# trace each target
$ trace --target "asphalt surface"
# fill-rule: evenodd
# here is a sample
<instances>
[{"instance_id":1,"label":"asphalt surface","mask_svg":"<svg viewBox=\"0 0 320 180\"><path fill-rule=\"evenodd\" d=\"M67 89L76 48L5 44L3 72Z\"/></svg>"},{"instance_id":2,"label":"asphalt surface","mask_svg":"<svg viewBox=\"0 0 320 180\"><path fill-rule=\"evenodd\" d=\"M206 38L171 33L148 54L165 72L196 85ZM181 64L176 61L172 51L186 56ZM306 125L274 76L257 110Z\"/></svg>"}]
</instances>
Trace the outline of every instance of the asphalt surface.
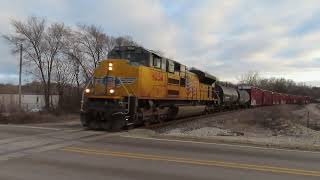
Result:
<instances>
[{"instance_id":1,"label":"asphalt surface","mask_svg":"<svg viewBox=\"0 0 320 180\"><path fill-rule=\"evenodd\" d=\"M320 152L310 152L262 148L247 146L220 144L197 141L148 138L135 137L124 133L109 133L84 130L76 126L65 128L56 128L61 126L44 127L0 125L0 180L7 180L73 180L92 179L96 180L117 179L182 179L186 180L193 179L215 179L219 180L240 179L260 179L264 180L287 179L293 180L300 179L320 179Z\"/></svg>"}]
</instances>

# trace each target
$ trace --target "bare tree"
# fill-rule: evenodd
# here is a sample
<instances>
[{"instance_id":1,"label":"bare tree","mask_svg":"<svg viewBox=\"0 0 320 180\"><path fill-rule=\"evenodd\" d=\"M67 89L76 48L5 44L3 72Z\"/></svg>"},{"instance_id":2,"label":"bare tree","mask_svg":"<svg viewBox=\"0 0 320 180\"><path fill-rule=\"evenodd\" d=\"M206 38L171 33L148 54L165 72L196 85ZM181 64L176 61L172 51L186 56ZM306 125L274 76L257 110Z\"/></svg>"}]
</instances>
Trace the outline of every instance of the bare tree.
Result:
<instances>
[{"instance_id":1,"label":"bare tree","mask_svg":"<svg viewBox=\"0 0 320 180\"><path fill-rule=\"evenodd\" d=\"M46 20L43 18L33 17L29 17L27 21L25 22L14 20L13 19L11 23L15 30L15 34L4 36L13 46L13 52L15 52L19 44L23 44L24 58L27 63L33 71L33 74L41 80L43 87L45 99L45 106L46 110L50 110L50 101L51 87L52 73L55 62L58 55L63 45L64 38L66 37L67 31L64 24L56 23L51 24L47 29L46 24Z\"/></svg>"},{"instance_id":2,"label":"bare tree","mask_svg":"<svg viewBox=\"0 0 320 180\"><path fill-rule=\"evenodd\" d=\"M116 46L121 46L138 45L132 39L132 38L128 36L118 37L117 38L108 35L103 32L102 28L94 25L78 25L78 29L73 32L72 36L70 36L68 46L65 50L67 54L75 60L74 64L80 66L84 75L86 80L89 80L94 70L97 66L100 61L107 58L108 53Z\"/></svg>"},{"instance_id":3,"label":"bare tree","mask_svg":"<svg viewBox=\"0 0 320 180\"><path fill-rule=\"evenodd\" d=\"M92 25L91 26L85 25L78 25L78 29L74 30L68 41L67 46L64 51L74 62L73 63L75 67L74 68L77 77L79 77L80 73L83 73L86 82L88 81L92 75L93 71L101 60L107 58L107 54L115 47L116 43L115 38L107 35L103 32L101 27L99 27Z\"/></svg>"},{"instance_id":4,"label":"bare tree","mask_svg":"<svg viewBox=\"0 0 320 180\"><path fill-rule=\"evenodd\" d=\"M115 38L115 46L138 46L138 44L131 38L133 37L127 36L122 36Z\"/></svg>"},{"instance_id":5,"label":"bare tree","mask_svg":"<svg viewBox=\"0 0 320 180\"><path fill-rule=\"evenodd\" d=\"M69 70L72 68L72 64L66 59L62 58L63 59L59 59L55 64L54 79L56 83L56 86L59 97L59 107L61 108L63 107L64 99L64 95L65 89L68 85L72 83L73 76L74 74Z\"/></svg>"},{"instance_id":6,"label":"bare tree","mask_svg":"<svg viewBox=\"0 0 320 180\"><path fill-rule=\"evenodd\" d=\"M85 65L87 64L86 61L85 54L83 50L83 48L81 44L78 36L78 32L74 32L74 30L71 35L69 37L65 45L65 47L63 51L68 57L68 58L73 65L73 67L72 69L75 76L78 84L80 83L80 74L81 72L86 80L90 78L91 74L89 68Z\"/></svg>"},{"instance_id":7,"label":"bare tree","mask_svg":"<svg viewBox=\"0 0 320 180\"><path fill-rule=\"evenodd\" d=\"M239 81L240 84L252 85L253 86L258 86L260 81L260 76L258 72L253 71L249 71L249 72L240 76Z\"/></svg>"},{"instance_id":8,"label":"bare tree","mask_svg":"<svg viewBox=\"0 0 320 180\"><path fill-rule=\"evenodd\" d=\"M89 63L91 69L97 68L98 62L102 60L100 59L106 58L109 51L113 48L113 44L109 44L112 39L112 37L107 36L102 30L101 28L93 25L89 26L85 25L79 25L80 30L78 33L78 43L81 45L81 49L89 59L90 65Z\"/></svg>"},{"instance_id":9,"label":"bare tree","mask_svg":"<svg viewBox=\"0 0 320 180\"><path fill-rule=\"evenodd\" d=\"M52 75L54 66L59 67L62 63L59 62L58 59L64 45L65 40L70 32L65 28L64 24L54 23L55 24L51 24L51 25L47 30L45 38L45 43L47 48L45 52L46 57L45 60L46 66L47 80L46 82L44 77L43 80L44 83L46 88L45 91L45 99L48 98L45 102L50 102L51 86ZM62 68L57 68L56 71L60 74L61 74L60 69Z\"/></svg>"}]
</instances>

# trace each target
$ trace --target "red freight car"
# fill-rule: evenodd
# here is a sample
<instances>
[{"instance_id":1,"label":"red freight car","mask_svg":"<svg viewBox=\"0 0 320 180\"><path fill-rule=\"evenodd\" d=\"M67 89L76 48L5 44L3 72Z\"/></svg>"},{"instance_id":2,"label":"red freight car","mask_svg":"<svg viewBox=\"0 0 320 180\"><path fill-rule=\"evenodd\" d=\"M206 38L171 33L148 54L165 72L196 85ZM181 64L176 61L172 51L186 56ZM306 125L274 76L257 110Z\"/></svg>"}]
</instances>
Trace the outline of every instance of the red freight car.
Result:
<instances>
[{"instance_id":1,"label":"red freight car","mask_svg":"<svg viewBox=\"0 0 320 180\"><path fill-rule=\"evenodd\" d=\"M287 102L287 104L293 104L293 99L292 95L288 95Z\"/></svg>"},{"instance_id":2,"label":"red freight car","mask_svg":"<svg viewBox=\"0 0 320 180\"><path fill-rule=\"evenodd\" d=\"M282 94L281 93L277 93L278 95L278 104L282 104Z\"/></svg>"},{"instance_id":3,"label":"red freight car","mask_svg":"<svg viewBox=\"0 0 320 180\"><path fill-rule=\"evenodd\" d=\"M273 99L272 97L273 101L274 106L275 105L280 104L280 94L275 92L273 94Z\"/></svg>"},{"instance_id":4,"label":"red freight car","mask_svg":"<svg viewBox=\"0 0 320 180\"><path fill-rule=\"evenodd\" d=\"M287 94L279 93L265 90L252 86L247 86L243 85L238 87L239 90L245 90L249 93L250 97L250 105L253 106L273 105L280 104L306 104L310 103L311 99L310 97L306 96L291 95Z\"/></svg>"},{"instance_id":5,"label":"red freight car","mask_svg":"<svg viewBox=\"0 0 320 180\"><path fill-rule=\"evenodd\" d=\"M301 104L308 104L308 97L306 96L298 96L298 103Z\"/></svg>"},{"instance_id":6,"label":"red freight car","mask_svg":"<svg viewBox=\"0 0 320 180\"><path fill-rule=\"evenodd\" d=\"M296 104L301 104L302 102L302 97L300 96L296 96Z\"/></svg>"},{"instance_id":7,"label":"red freight car","mask_svg":"<svg viewBox=\"0 0 320 180\"><path fill-rule=\"evenodd\" d=\"M293 104L297 104L298 102L298 96L294 95L292 95L292 99L291 103Z\"/></svg>"},{"instance_id":8,"label":"red freight car","mask_svg":"<svg viewBox=\"0 0 320 180\"><path fill-rule=\"evenodd\" d=\"M302 104L303 101L302 96L296 96L296 104Z\"/></svg>"},{"instance_id":9,"label":"red freight car","mask_svg":"<svg viewBox=\"0 0 320 180\"><path fill-rule=\"evenodd\" d=\"M289 95L287 94L283 94L284 102L284 104L289 104Z\"/></svg>"},{"instance_id":10,"label":"red freight car","mask_svg":"<svg viewBox=\"0 0 320 180\"><path fill-rule=\"evenodd\" d=\"M311 98L308 96L306 96L306 102L304 103L309 104L311 102Z\"/></svg>"},{"instance_id":11,"label":"red freight car","mask_svg":"<svg viewBox=\"0 0 320 180\"><path fill-rule=\"evenodd\" d=\"M287 104L292 104L292 95L289 94L287 97Z\"/></svg>"},{"instance_id":12,"label":"red freight car","mask_svg":"<svg viewBox=\"0 0 320 180\"><path fill-rule=\"evenodd\" d=\"M263 105L272 105L273 100L272 96L273 98L273 92L265 90L263 92Z\"/></svg>"},{"instance_id":13,"label":"red freight car","mask_svg":"<svg viewBox=\"0 0 320 180\"><path fill-rule=\"evenodd\" d=\"M263 95L264 91L263 90L256 87L250 86L239 86L238 88L241 90L245 90L249 93L250 97L250 105L253 106L262 106L263 104Z\"/></svg>"},{"instance_id":14,"label":"red freight car","mask_svg":"<svg viewBox=\"0 0 320 180\"><path fill-rule=\"evenodd\" d=\"M278 92L279 98L279 104L285 104L285 94L279 93Z\"/></svg>"},{"instance_id":15,"label":"red freight car","mask_svg":"<svg viewBox=\"0 0 320 180\"><path fill-rule=\"evenodd\" d=\"M286 94L286 104L290 104L290 95L288 94Z\"/></svg>"}]
</instances>

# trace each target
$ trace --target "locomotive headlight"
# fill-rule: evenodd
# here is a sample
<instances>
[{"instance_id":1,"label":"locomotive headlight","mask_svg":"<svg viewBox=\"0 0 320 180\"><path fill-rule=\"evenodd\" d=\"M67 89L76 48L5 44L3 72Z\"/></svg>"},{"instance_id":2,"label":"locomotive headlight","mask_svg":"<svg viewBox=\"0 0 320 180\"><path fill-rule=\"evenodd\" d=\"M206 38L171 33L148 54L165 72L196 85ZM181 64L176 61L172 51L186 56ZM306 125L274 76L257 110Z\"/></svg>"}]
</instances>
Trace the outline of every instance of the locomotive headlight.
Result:
<instances>
[{"instance_id":1,"label":"locomotive headlight","mask_svg":"<svg viewBox=\"0 0 320 180\"><path fill-rule=\"evenodd\" d=\"M86 88L85 91L85 93L90 93L90 89L88 88Z\"/></svg>"},{"instance_id":2,"label":"locomotive headlight","mask_svg":"<svg viewBox=\"0 0 320 180\"><path fill-rule=\"evenodd\" d=\"M112 94L116 91L114 89L110 89L109 92L111 94Z\"/></svg>"},{"instance_id":3,"label":"locomotive headlight","mask_svg":"<svg viewBox=\"0 0 320 180\"><path fill-rule=\"evenodd\" d=\"M109 62L111 63L108 63L108 70L112 71L113 69L113 63Z\"/></svg>"}]
</instances>

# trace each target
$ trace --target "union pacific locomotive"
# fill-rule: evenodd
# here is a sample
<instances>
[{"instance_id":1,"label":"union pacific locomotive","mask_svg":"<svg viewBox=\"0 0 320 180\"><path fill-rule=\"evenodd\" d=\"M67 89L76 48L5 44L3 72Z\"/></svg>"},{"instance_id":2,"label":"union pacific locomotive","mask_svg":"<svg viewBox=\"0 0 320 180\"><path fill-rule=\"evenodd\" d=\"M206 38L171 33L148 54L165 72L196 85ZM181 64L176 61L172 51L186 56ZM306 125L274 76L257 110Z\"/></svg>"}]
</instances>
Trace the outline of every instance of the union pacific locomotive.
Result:
<instances>
[{"instance_id":1,"label":"union pacific locomotive","mask_svg":"<svg viewBox=\"0 0 320 180\"><path fill-rule=\"evenodd\" d=\"M184 65L171 59L164 57L153 51L137 46L115 47L108 55L108 59L100 62L99 66L94 71L93 78L85 89L81 107L81 121L82 125L91 129L100 129L117 131L127 126L146 125L157 123L173 119L213 112L222 108L231 108L237 106L242 106L246 107L251 105L251 99L250 92L246 89L241 89L228 87L216 84L216 77L195 68L188 68Z\"/></svg>"}]
</instances>

